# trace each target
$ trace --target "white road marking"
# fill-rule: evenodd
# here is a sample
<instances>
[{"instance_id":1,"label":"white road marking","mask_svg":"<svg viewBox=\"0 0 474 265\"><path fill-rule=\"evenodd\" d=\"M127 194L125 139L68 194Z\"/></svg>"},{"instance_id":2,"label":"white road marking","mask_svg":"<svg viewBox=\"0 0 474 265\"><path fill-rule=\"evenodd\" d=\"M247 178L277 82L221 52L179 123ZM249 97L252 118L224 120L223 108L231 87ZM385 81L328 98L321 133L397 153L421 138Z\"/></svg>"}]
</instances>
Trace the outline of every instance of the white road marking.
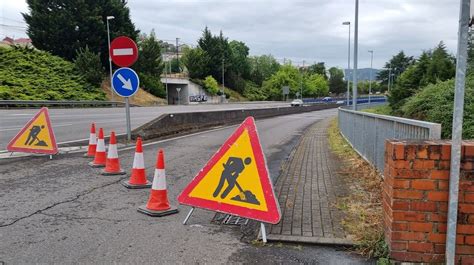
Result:
<instances>
[{"instance_id":1,"label":"white road marking","mask_svg":"<svg viewBox=\"0 0 474 265\"><path fill-rule=\"evenodd\" d=\"M0 129L0 131L8 131L19 130L23 128L24 126L20 127L16 127L12 128ZM61 127L70 126L74 124L60 124L58 125L53 125L53 130L54 128L55 127Z\"/></svg>"}]
</instances>

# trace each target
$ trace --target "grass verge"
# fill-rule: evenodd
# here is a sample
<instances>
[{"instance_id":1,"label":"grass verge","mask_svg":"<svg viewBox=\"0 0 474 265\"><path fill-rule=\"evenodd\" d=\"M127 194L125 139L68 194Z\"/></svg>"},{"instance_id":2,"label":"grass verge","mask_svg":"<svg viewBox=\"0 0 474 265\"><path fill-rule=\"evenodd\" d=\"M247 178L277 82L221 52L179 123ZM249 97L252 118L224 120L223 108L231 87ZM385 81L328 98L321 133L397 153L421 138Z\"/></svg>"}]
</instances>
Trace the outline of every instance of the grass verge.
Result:
<instances>
[{"instance_id":1,"label":"grass verge","mask_svg":"<svg viewBox=\"0 0 474 265\"><path fill-rule=\"evenodd\" d=\"M345 165L346 171L340 171L339 173L344 176L350 189L349 195L338 200L337 207L342 210L345 214L343 221L343 226L346 231L353 239L356 244L357 252L369 258L379 258L379 264L387 264L388 249L384 241L383 225L382 196L382 179L378 172L369 164L358 155L340 134L337 123L337 119L333 119L328 130L330 148L334 153L340 157Z\"/></svg>"},{"instance_id":2,"label":"grass verge","mask_svg":"<svg viewBox=\"0 0 474 265\"><path fill-rule=\"evenodd\" d=\"M361 111L365 112L377 114L386 115L392 115L392 110L390 106L388 105L381 105L383 106L379 106L367 109L364 109Z\"/></svg>"}]
</instances>

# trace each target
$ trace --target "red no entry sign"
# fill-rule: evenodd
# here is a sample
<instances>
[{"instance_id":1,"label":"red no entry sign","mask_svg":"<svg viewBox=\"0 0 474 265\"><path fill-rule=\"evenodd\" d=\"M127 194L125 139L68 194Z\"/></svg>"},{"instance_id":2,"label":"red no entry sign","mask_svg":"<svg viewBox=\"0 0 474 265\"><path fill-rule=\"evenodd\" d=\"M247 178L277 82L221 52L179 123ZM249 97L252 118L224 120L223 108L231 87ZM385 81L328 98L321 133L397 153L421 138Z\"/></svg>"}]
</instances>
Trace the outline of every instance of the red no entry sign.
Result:
<instances>
[{"instance_id":1,"label":"red no entry sign","mask_svg":"<svg viewBox=\"0 0 474 265\"><path fill-rule=\"evenodd\" d=\"M138 51L136 43L131 39L125 36L121 36L114 39L111 43L109 52L112 60L117 66L123 67L127 67L133 65L136 61L138 57Z\"/></svg>"}]
</instances>

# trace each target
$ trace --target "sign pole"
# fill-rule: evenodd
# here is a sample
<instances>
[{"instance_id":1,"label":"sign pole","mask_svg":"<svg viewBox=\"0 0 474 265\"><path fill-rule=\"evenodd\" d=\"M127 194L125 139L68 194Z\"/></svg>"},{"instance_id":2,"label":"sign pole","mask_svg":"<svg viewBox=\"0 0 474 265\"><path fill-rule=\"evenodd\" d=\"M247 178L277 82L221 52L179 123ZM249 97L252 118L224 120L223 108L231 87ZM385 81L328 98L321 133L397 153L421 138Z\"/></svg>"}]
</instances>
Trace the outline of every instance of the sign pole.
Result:
<instances>
[{"instance_id":1,"label":"sign pole","mask_svg":"<svg viewBox=\"0 0 474 265\"><path fill-rule=\"evenodd\" d=\"M464 104L465 84L467 57L468 39L468 35L470 15L470 0L460 0L460 6L459 21L456 70L455 83L455 92L453 112L452 138L451 155L451 161L449 185L448 215L447 222L446 251L445 249L446 264L451 265L455 264L457 225L458 204L460 165L461 155L462 135L463 113Z\"/></svg>"},{"instance_id":2,"label":"sign pole","mask_svg":"<svg viewBox=\"0 0 474 265\"><path fill-rule=\"evenodd\" d=\"M259 223L261 224L261 231L262 241L265 243L267 243L267 239L265 226L263 222Z\"/></svg>"},{"instance_id":3,"label":"sign pole","mask_svg":"<svg viewBox=\"0 0 474 265\"><path fill-rule=\"evenodd\" d=\"M192 207L188 213L184 221L183 220L183 225L187 225L186 224L193 212L195 208L196 207Z\"/></svg>"},{"instance_id":4,"label":"sign pole","mask_svg":"<svg viewBox=\"0 0 474 265\"><path fill-rule=\"evenodd\" d=\"M131 127L130 114L130 110L129 97L126 97L125 99L126 117L127 136L127 141L130 142L131 142Z\"/></svg>"}]
</instances>

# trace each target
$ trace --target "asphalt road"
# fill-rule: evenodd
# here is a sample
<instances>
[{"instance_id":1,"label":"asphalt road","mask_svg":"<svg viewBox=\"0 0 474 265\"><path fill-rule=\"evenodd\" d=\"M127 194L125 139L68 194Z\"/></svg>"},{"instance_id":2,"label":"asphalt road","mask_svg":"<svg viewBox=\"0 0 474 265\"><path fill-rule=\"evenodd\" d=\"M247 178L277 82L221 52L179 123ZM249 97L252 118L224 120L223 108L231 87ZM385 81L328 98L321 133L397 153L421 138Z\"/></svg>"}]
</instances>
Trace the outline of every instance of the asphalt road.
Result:
<instances>
[{"instance_id":1,"label":"asphalt road","mask_svg":"<svg viewBox=\"0 0 474 265\"><path fill-rule=\"evenodd\" d=\"M162 218L152 218L137 212L138 206L146 203L150 190L127 190L119 184L120 176L102 176L98 174L99 170L87 166L88 160L80 154L56 156L52 161L45 157L35 157L11 161L0 161L0 239L0 263L12 264L25 263L58 263L62 264L79 263L97 263L212 264L245 263L266 264L367 264L366 260L349 252L327 247L272 244L264 247L258 247L241 241L242 234L239 227L220 225L210 223L215 213L197 208L185 227L182 222L190 207L178 206L180 213ZM234 126L150 144L144 147L145 162L148 178L152 178L157 150L161 148L165 150L166 168L169 198L172 204L176 205L176 197L237 126ZM320 111L279 117L257 121L257 126L272 178L278 176L281 163L289 154L305 128L326 117L336 115L336 109ZM122 165L129 172L132 164L133 150L119 151Z\"/></svg>"},{"instance_id":2,"label":"asphalt road","mask_svg":"<svg viewBox=\"0 0 474 265\"><path fill-rule=\"evenodd\" d=\"M75 109L50 109L49 111L55 134L58 143L89 138L90 123L95 122L98 127L103 127L107 134L112 130L119 134L126 132L125 108L77 108ZM280 106L288 106L289 103L275 102L265 102L263 103L241 103L220 105L216 104L156 106L157 107L135 107L131 108L131 123L132 129L152 120L165 113L204 111L236 109L264 108ZM14 109L10 110L0 110L0 150L4 150L7 144L19 131L38 111L38 109Z\"/></svg>"}]
</instances>

